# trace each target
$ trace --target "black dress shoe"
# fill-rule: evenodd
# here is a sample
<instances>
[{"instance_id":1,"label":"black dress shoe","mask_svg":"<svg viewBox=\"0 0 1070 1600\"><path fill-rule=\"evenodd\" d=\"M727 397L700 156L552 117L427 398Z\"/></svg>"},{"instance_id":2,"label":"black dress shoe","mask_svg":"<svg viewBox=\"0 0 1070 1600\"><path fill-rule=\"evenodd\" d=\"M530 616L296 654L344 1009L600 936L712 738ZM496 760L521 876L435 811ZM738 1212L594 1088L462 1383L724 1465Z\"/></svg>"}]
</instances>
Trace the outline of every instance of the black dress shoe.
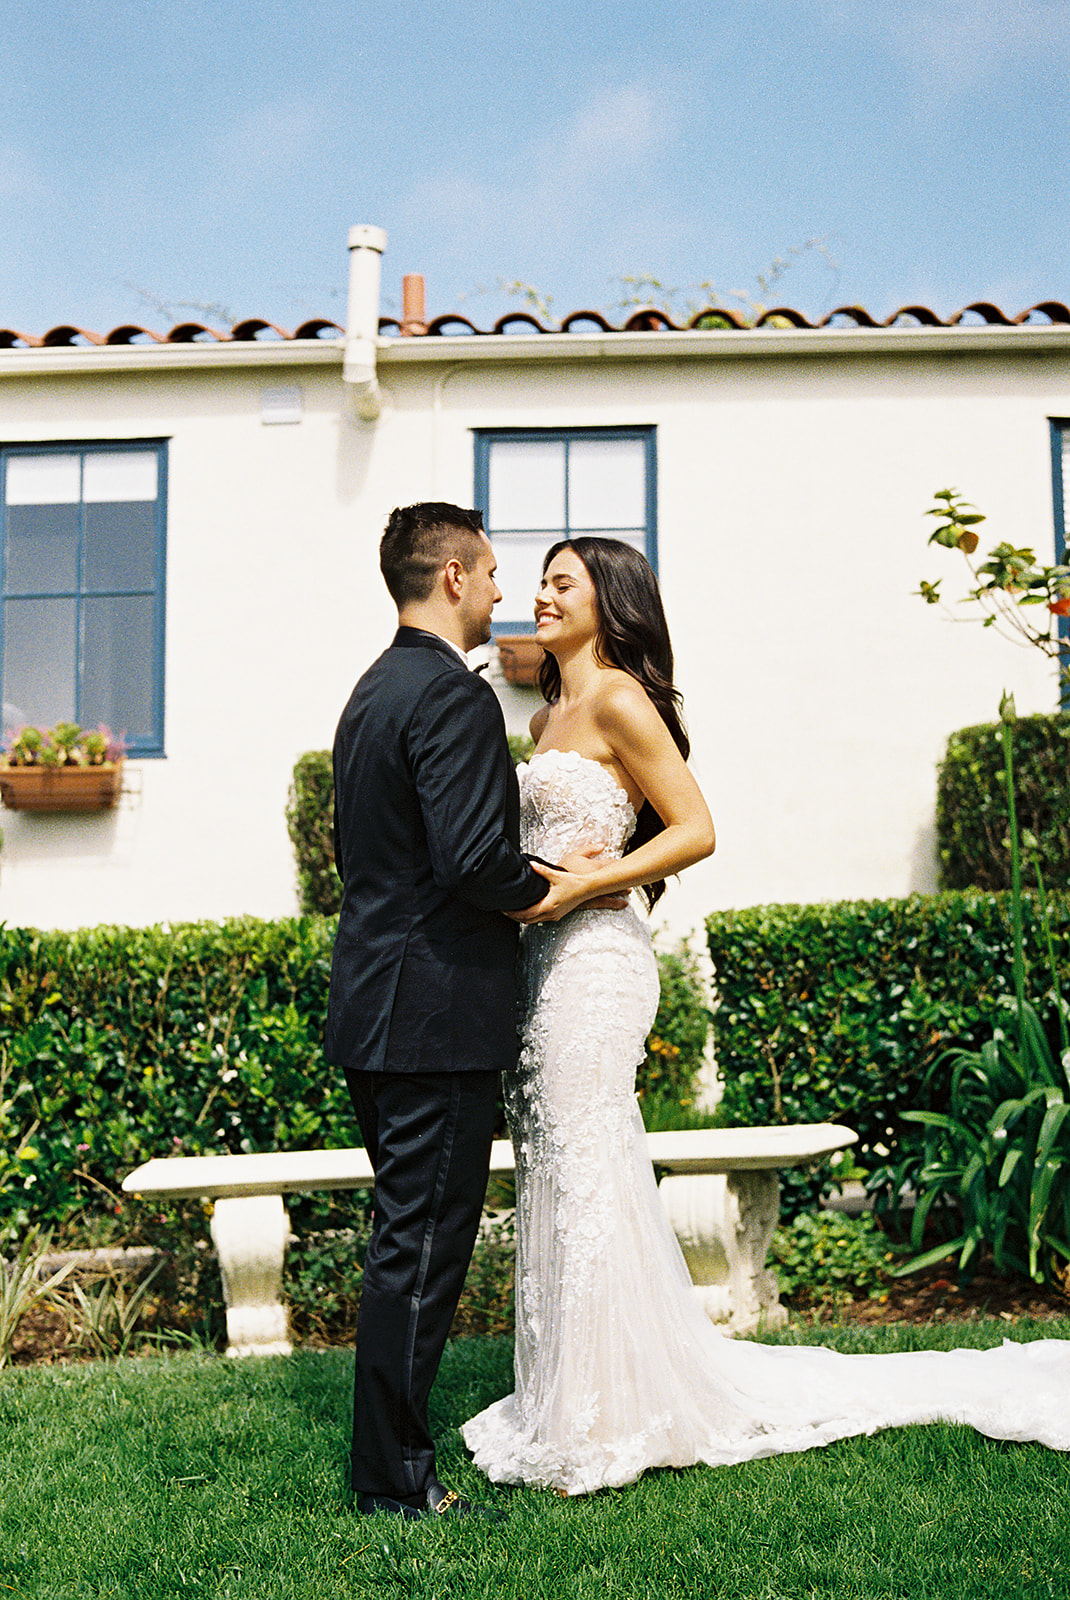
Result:
<instances>
[{"instance_id":1,"label":"black dress shoe","mask_svg":"<svg viewBox=\"0 0 1070 1600\"><path fill-rule=\"evenodd\" d=\"M370 1515L377 1513L384 1513L408 1519L419 1520L424 1514L423 1509L388 1496L361 1493L356 1496L357 1508L361 1514Z\"/></svg>"},{"instance_id":2,"label":"black dress shoe","mask_svg":"<svg viewBox=\"0 0 1070 1600\"><path fill-rule=\"evenodd\" d=\"M384 1513L412 1520L427 1516L471 1517L489 1521L504 1521L506 1516L505 1512L489 1506L471 1502L437 1483L432 1483L427 1492L425 1505L420 1507L389 1496L361 1493L356 1496L357 1509L364 1515Z\"/></svg>"},{"instance_id":3,"label":"black dress shoe","mask_svg":"<svg viewBox=\"0 0 1070 1600\"><path fill-rule=\"evenodd\" d=\"M494 1507L471 1502L460 1496L453 1490L446 1490L441 1484L432 1483L427 1492L427 1513L433 1516L472 1517L490 1521L504 1521L507 1513Z\"/></svg>"}]
</instances>

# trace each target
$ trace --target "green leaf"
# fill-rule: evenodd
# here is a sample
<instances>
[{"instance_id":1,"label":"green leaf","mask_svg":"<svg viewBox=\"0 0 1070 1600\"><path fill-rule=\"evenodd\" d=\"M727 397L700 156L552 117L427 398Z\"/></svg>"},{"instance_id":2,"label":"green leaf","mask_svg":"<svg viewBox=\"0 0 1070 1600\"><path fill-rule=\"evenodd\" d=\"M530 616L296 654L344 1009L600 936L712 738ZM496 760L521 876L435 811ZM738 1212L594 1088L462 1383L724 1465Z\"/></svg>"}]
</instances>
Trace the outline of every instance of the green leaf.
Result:
<instances>
[{"instance_id":1,"label":"green leaf","mask_svg":"<svg viewBox=\"0 0 1070 1600\"><path fill-rule=\"evenodd\" d=\"M904 1120L921 1123L925 1125L954 1131L964 1136L968 1133L962 1124L946 1114L920 1110L907 1110L902 1113Z\"/></svg>"},{"instance_id":2,"label":"green leaf","mask_svg":"<svg viewBox=\"0 0 1070 1600\"><path fill-rule=\"evenodd\" d=\"M1038 1271L1038 1261L1041 1230L1052 1188L1060 1172L1061 1163L1050 1159L1035 1176L1031 1193L1028 1229L1029 1249L1029 1276L1037 1282L1043 1282L1043 1274Z\"/></svg>"},{"instance_id":3,"label":"green leaf","mask_svg":"<svg viewBox=\"0 0 1070 1600\"><path fill-rule=\"evenodd\" d=\"M946 1259L962 1246L965 1238L960 1237L937 1246L892 1270L890 1275L894 1278L899 1278L920 1270Z\"/></svg>"},{"instance_id":4,"label":"green leaf","mask_svg":"<svg viewBox=\"0 0 1070 1600\"><path fill-rule=\"evenodd\" d=\"M1054 1143L1070 1111L1070 1104L1056 1098L1058 1091L1053 1090L1049 1092L1048 1106L1043 1119L1037 1141L1036 1162L1037 1166L1049 1160Z\"/></svg>"},{"instance_id":5,"label":"green leaf","mask_svg":"<svg viewBox=\"0 0 1070 1600\"><path fill-rule=\"evenodd\" d=\"M918 1197L915 1207L911 1230L911 1245L914 1250L919 1250L924 1234L924 1228L930 1212L935 1202L944 1197L942 1190L935 1186L928 1189Z\"/></svg>"},{"instance_id":6,"label":"green leaf","mask_svg":"<svg viewBox=\"0 0 1070 1600\"><path fill-rule=\"evenodd\" d=\"M1016 1169L1023 1158L1023 1151L1019 1148L1015 1148L1008 1151L1001 1168L998 1183L999 1187L1003 1188L1007 1185Z\"/></svg>"}]
</instances>

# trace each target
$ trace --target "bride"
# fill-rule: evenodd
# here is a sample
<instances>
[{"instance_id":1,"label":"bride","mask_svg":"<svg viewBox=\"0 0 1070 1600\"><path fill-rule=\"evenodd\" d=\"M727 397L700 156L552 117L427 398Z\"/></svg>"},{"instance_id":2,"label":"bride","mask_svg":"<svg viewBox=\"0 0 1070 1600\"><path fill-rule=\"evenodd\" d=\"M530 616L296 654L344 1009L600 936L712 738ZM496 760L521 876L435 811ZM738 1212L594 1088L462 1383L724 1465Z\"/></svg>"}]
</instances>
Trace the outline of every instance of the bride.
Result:
<instances>
[{"instance_id":1,"label":"bride","mask_svg":"<svg viewBox=\"0 0 1070 1600\"><path fill-rule=\"evenodd\" d=\"M658 975L649 935L634 910L577 909L557 921L541 920L538 906L522 914L521 990L525 1016L519 1065L504 1087L516 1162L517 1206L515 1391L468 1421L461 1430L478 1466L494 1481L551 1487L570 1495L630 1483L649 1467L723 1464L803 1449L890 1426L938 1420L964 1421L995 1438L1033 1440L1070 1450L1070 1341L1007 1342L998 1350L846 1357L820 1348L765 1346L722 1336L700 1308L674 1234L659 1201L634 1092L634 1077L658 1003ZM668 632L654 575L642 555L618 540L579 536L552 546L535 602L537 636L546 653L540 680L547 702L530 724L537 750L521 777L523 849L554 861L573 851L597 854L584 886L602 896L639 887L652 908L670 875L711 854L716 840L708 809L689 770Z\"/></svg>"}]
</instances>

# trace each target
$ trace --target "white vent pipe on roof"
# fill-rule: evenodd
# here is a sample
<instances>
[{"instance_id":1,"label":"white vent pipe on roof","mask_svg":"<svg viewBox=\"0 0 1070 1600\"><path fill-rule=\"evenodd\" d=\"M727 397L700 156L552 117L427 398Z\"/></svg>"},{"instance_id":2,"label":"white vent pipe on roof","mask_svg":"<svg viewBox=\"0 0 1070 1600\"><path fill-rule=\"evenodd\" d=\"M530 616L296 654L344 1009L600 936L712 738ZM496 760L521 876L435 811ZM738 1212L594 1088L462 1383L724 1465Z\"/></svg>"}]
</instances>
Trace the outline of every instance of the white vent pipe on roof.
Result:
<instances>
[{"instance_id":1,"label":"white vent pipe on roof","mask_svg":"<svg viewBox=\"0 0 1070 1600\"><path fill-rule=\"evenodd\" d=\"M348 236L349 262L349 286L343 372L343 381L349 385L359 414L364 420L374 421L381 413L381 398L376 371L381 269L381 258L387 244L387 233L382 229L371 224L351 227Z\"/></svg>"}]
</instances>

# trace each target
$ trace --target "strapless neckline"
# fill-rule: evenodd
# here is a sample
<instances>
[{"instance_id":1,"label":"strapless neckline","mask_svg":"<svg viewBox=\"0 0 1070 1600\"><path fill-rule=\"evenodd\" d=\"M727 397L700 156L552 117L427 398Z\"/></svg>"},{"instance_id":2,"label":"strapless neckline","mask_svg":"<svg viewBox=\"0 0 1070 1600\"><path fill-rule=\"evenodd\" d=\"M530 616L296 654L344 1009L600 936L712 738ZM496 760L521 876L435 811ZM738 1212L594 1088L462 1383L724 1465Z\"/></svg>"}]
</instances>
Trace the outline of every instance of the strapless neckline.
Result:
<instances>
[{"instance_id":1,"label":"strapless neckline","mask_svg":"<svg viewBox=\"0 0 1070 1600\"><path fill-rule=\"evenodd\" d=\"M637 814L624 788L603 764L574 750L562 750L552 747L540 752L535 752L527 765L532 766L536 762L543 762L557 757L556 764L566 770L575 770L580 766L586 769L593 769L601 774L607 786L607 792L615 799L619 799L627 808L632 820L633 828L637 818Z\"/></svg>"}]
</instances>

